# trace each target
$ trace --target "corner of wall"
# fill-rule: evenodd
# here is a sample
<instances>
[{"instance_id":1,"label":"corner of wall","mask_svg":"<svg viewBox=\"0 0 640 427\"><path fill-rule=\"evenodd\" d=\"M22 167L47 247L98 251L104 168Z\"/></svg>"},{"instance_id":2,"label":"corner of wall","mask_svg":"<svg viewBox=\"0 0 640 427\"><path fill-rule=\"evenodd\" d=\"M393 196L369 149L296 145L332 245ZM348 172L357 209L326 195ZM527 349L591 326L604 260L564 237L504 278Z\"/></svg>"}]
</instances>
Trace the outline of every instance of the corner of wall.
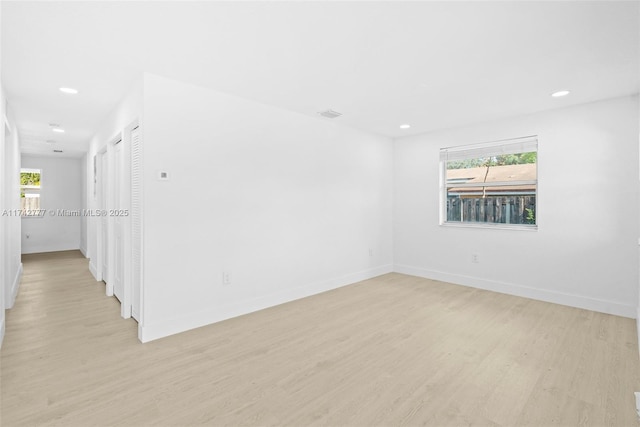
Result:
<instances>
[{"instance_id":1,"label":"corner of wall","mask_svg":"<svg viewBox=\"0 0 640 427\"><path fill-rule=\"evenodd\" d=\"M177 318L169 319L160 323L149 325L138 324L138 339L144 343L196 328L208 325L239 316L296 300L314 295L344 286L373 278L393 271L393 267L390 263L381 266L331 279L308 284L292 289L230 304L211 310L196 312Z\"/></svg>"},{"instance_id":2,"label":"corner of wall","mask_svg":"<svg viewBox=\"0 0 640 427\"><path fill-rule=\"evenodd\" d=\"M8 309L12 308L15 303L19 289L23 273L23 265L24 264L20 263L10 291L9 300L5 302L5 308Z\"/></svg>"},{"instance_id":3,"label":"corner of wall","mask_svg":"<svg viewBox=\"0 0 640 427\"><path fill-rule=\"evenodd\" d=\"M515 284L469 276L455 273L432 270L426 268L407 265L396 264L394 270L399 273L480 289L526 298L594 311L629 318L635 318L634 306L611 301L547 289L536 288Z\"/></svg>"},{"instance_id":4,"label":"corner of wall","mask_svg":"<svg viewBox=\"0 0 640 427\"><path fill-rule=\"evenodd\" d=\"M98 280L98 275L97 268L95 264L93 259L90 259L89 265L89 269L92 275L97 282Z\"/></svg>"}]
</instances>

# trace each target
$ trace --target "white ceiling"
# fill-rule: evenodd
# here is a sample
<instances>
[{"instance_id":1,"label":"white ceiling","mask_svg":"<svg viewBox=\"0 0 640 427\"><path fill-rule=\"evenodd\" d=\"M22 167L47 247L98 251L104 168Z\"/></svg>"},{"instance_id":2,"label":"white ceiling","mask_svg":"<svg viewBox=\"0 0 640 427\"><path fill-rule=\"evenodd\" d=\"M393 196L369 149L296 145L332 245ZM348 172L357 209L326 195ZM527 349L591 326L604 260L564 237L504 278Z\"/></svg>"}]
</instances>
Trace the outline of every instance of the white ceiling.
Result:
<instances>
[{"instance_id":1,"label":"white ceiling","mask_svg":"<svg viewBox=\"0 0 640 427\"><path fill-rule=\"evenodd\" d=\"M331 108L344 114L334 120L370 132L396 137L635 93L640 90L639 2L414 2L292 2L56 2L2 1L2 80L20 131L23 152L51 153L53 147L43 141L54 138L67 155L82 154L101 120L111 111L142 72L146 71L204 86L315 117L319 111ZM64 95L57 90L63 85L80 89L80 95ZM549 93L566 88L573 92L565 98L551 98ZM62 135L51 133L50 122L59 123L68 131ZM403 122L412 124L409 130L398 129Z\"/></svg>"}]
</instances>

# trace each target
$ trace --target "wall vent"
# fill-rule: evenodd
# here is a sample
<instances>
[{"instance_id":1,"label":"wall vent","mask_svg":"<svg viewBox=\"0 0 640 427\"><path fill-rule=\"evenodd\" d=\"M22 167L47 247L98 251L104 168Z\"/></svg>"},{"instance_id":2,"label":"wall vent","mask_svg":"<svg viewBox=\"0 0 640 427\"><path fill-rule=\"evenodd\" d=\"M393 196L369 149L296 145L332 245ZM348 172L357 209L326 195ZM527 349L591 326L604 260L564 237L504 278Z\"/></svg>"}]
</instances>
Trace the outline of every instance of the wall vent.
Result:
<instances>
[{"instance_id":1,"label":"wall vent","mask_svg":"<svg viewBox=\"0 0 640 427\"><path fill-rule=\"evenodd\" d=\"M318 114L324 117L329 118L331 119L336 118L342 115L343 114L330 109L322 112L319 112Z\"/></svg>"}]
</instances>

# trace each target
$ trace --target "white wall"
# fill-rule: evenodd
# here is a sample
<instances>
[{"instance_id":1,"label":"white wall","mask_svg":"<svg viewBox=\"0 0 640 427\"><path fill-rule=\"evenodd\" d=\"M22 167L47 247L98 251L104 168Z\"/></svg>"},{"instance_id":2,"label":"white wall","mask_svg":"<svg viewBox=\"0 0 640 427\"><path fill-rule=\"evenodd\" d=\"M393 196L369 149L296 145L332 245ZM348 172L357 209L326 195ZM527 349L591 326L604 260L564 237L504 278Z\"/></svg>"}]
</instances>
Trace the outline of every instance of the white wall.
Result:
<instances>
[{"instance_id":1,"label":"white wall","mask_svg":"<svg viewBox=\"0 0 640 427\"><path fill-rule=\"evenodd\" d=\"M375 136L339 125L339 118L334 122L309 117L152 75L146 75L144 86L144 261L143 308L140 337L146 341L327 290L390 271L392 267L392 141L386 138ZM222 285L223 270L231 273L231 285ZM170 179L162 182L156 178L159 171L168 171Z\"/></svg>"},{"instance_id":2,"label":"white wall","mask_svg":"<svg viewBox=\"0 0 640 427\"><path fill-rule=\"evenodd\" d=\"M1 348L5 332L5 313L4 294L6 285L4 275L0 274L0 348ZM0 265L4 267L6 261L5 254L5 246L2 242L6 240L5 231L5 226L6 218L0 214ZM0 120L4 120L5 114L5 99L4 90L2 86L2 69L1 65L2 61L2 43L1 30L0 33L0 113ZM4 130L0 132L0 166L2 166L2 171L6 170L7 163L5 157L5 133ZM5 182L4 173L0 172L0 189L4 189ZM5 206L4 197L0 195L0 212L5 211ZM0 23L1 19L2 4L0 2Z\"/></svg>"},{"instance_id":3,"label":"white wall","mask_svg":"<svg viewBox=\"0 0 640 427\"><path fill-rule=\"evenodd\" d=\"M0 129L0 244L0 310L2 314L0 318L0 346L4 336L5 322L5 308L12 308L17 295L22 274L20 232L20 221L19 172L20 168L19 137L11 112L6 109L6 99L4 91L0 90L0 119L2 123L2 129Z\"/></svg>"},{"instance_id":4,"label":"white wall","mask_svg":"<svg viewBox=\"0 0 640 427\"><path fill-rule=\"evenodd\" d=\"M80 211L82 207L81 160L74 158L59 158L43 156L22 155L22 168L41 169L40 208L45 210L45 215L41 217L22 217L22 254L80 249L81 221L80 216L72 216L60 211Z\"/></svg>"},{"instance_id":5,"label":"white wall","mask_svg":"<svg viewBox=\"0 0 640 427\"><path fill-rule=\"evenodd\" d=\"M635 184L638 178L638 96L604 101L504 120L400 139L395 142L395 199L394 222L395 266L396 271L635 318L639 276L638 249L638 192ZM438 150L443 147L526 136L539 135L539 159L538 230L534 232L442 227L438 225ZM471 263L471 253L478 253L480 263Z\"/></svg>"},{"instance_id":6,"label":"white wall","mask_svg":"<svg viewBox=\"0 0 640 427\"><path fill-rule=\"evenodd\" d=\"M4 196L7 209L12 210L14 213L6 219L5 250L6 261L5 268L6 283L4 304L6 308L12 307L16 298L22 273L20 232L21 234L21 223L20 216L14 214L20 209L19 174L21 162L19 148L19 140L18 131L10 111L8 111L6 116L5 129L8 133L5 138L5 159L6 163L5 178Z\"/></svg>"}]
</instances>

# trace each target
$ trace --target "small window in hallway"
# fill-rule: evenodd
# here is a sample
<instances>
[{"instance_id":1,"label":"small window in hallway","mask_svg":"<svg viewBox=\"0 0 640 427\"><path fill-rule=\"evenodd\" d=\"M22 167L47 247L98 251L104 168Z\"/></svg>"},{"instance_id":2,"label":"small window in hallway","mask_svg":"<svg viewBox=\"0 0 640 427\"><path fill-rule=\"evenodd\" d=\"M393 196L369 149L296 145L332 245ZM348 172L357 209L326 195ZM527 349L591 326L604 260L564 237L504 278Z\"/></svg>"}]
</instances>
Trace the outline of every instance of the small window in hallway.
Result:
<instances>
[{"instance_id":1,"label":"small window in hallway","mask_svg":"<svg viewBox=\"0 0 640 427\"><path fill-rule=\"evenodd\" d=\"M22 168L20 174L20 191L22 215L28 217L40 217L41 215L40 197L41 183L41 169L32 169Z\"/></svg>"}]
</instances>

